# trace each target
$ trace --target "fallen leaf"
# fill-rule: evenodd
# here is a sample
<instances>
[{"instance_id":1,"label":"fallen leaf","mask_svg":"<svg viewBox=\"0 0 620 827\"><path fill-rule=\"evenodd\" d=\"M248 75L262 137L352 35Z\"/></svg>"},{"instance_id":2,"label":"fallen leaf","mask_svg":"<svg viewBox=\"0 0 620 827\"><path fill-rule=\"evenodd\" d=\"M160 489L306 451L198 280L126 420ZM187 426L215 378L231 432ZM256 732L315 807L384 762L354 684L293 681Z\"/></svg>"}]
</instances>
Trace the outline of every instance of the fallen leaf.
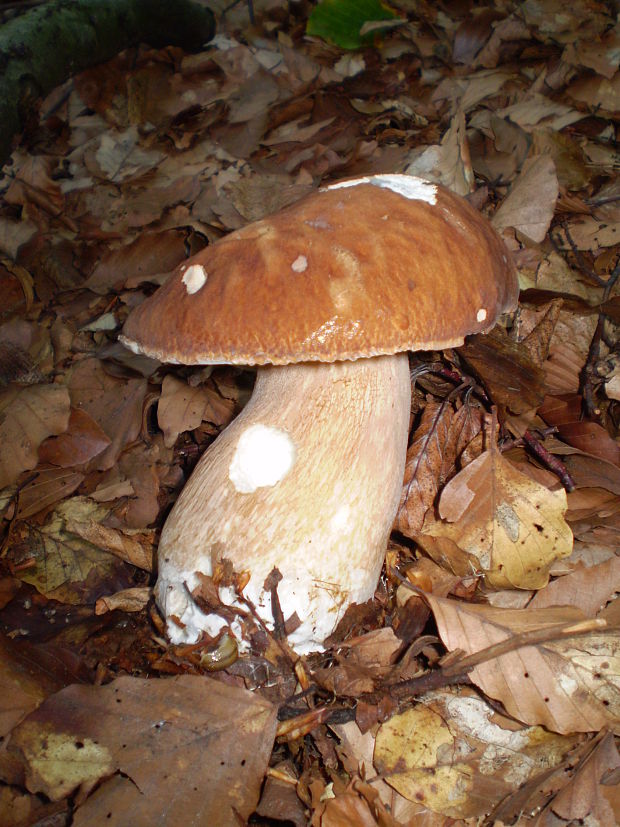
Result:
<instances>
[{"instance_id":1,"label":"fallen leaf","mask_svg":"<svg viewBox=\"0 0 620 827\"><path fill-rule=\"evenodd\" d=\"M104 451L97 455L95 467L100 470L106 470L115 464L122 449L136 438L142 424L142 408L147 386L146 379L119 379L106 373L102 363L97 359L84 359L76 364L71 373L69 384L72 405L85 411L101 428L112 442Z\"/></svg>"},{"instance_id":2,"label":"fallen leaf","mask_svg":"<svg viewBox=\"0 0 620 827\"><path fill-rule=\"evenodd\" d=\"M222 827L238 827L238 818L247 819L256 806L276 731L276 707L251 692L203 677L182 676L168 679L148 680L124 676L105 686L70 686L49 698L12 732L11 749L26 762L26 786L57 801L80 787L87 792L100 779L104 784L79 807L73 824L126 824L128 811L136 827L144 825L197 825L217 822ZM114 776L108 781L103 780L118 771L128 778Z\"/></svg>"},{"instance_id":3,"label":"fallen leaf","mask_svg":"<svg viewBox=\"0 0 620 827\"><path fill-rule=\"evenodd\" d=\"M119 576L122 564L109 553L67 530L67 521L72 521L76 525L93 513L106 514L107 510L83 498L72 498L61 503L41 527L20 523L22 534L14 537L14 552L28 560L30 565L19 572L19 578L32 585L42 594L62 602L76 604L93 602L103 590L113 591L127 584Z\"/></svg>"},{"instance_id":4,"label":"fallen leaf","mask_svg":"<svg viewBox=\"0 0 620 827\"><path fill-rule=\"evenodd\" d=\"M510 715L527 724L543 726L554 732L568 733L597 731L603 727L620 730L620 640L617 635L594 631L588 634L534 645L525 643L506 654L501 654L474 667L468 676L487 696L500 700ZM441 637L449 651L461 650L468 655L509 639L515 635L548 630L550 638L554 630L570 629L584 620L583 612L573 607L549 607L542 609L504 609L476 604L468 604L427 594Z\"/></svg>"},{"instance_id":5,"label":"fallen leaf","mask_svg":"<svg viewBox=\"0 0 620 827\"><path fill-rule=\"evenodd\" d=\"M169 374L163 379L162 392L158 405L158 423L164 434L164 445L169 448L173 446L179 434L196 428L205 420L213 423L217 426L225 425L232 418L233 406L228 400L224 400L210 387L201 385L193 387Z\"/></svg>"},{"instance_id":6,"label":"fallen leaf","mask_svg":"<svg viewBox=\"0 0 620 827\"><path fill-rule=\"evenodd\" d=\"M551 567L555 561L569 555L572 549L572 534L563 517L566 510L566 494L564 490L551 491L518 471L494 449L487 451L468 465L444 487L439 502L438 511L440 520L428 513L422 531L414 537L424 550L438 562L447 561L450 569L461 575L478 572L484 575L486 584L496 589L507 588L537 589L546 585Z\"/></svg>"},{"instance_id":7,"label":"fallen leaf","mask_svg":"<svg viewBox=\"0 0 620 827\"><path fill-rule=\"evenodd\" d=\"M472 818L486 815L491 807L516 787L525 783L535 775L559 764L578 738L561 736L547 732L540 726L516 728L512 722L498 715L492 706L470 692L443 692L428 693L418 705L393 717L381 726L377 734L374 755L375 765L388 784L404 796L446 816L458 819Z\"/></svg>"},{"instance_id":8,"label":"fallen leaf","mask_svg":"<svg viewBox=\"0 0 620 827\"><path fill-rule=\"evenodd\" d=\"M130 564L147 571L151 571L153 567L154 545L154 532L130 530L121 531L101 524L101 522L108 513L108 509L85 498L75 498L71 502L71 512L64 508L63 514L65 518L64 527L66 531Z\"/></svg>"},{"instance_id":9,"label":"fallen leaf","mask_svg":"<svg viewBox=\"0 0 620 827\"><path fill-rule=\"evenodd\" d=\"M478 334L468 337L465 343L459 350L460 354L482 380L492 400L497 404L503 405L518 414L537 407L542 402L545 392L543 371L531 358L525 347L509 338L502 328L495 328L487 334Z\"/></svg>"},{"instance_id":10,"label":"fallen leaf","mask_svg":"<svg viewBox=\"0 0 620 827\"><path fill-rule=\"evenodd\" d=\"M17 504L17 518L26 519L48 508L52 505L71 495L81 484L85 478L84 474L57 467L46 467L39 464L28 482L20 488Z\"/></svg>"},{"instance_id":11,"label":"fallen leaf","mask_svg":"<svg viewBox=\"0 0 620 827\"><path fill-rule=\"evenodd\" d=\"M72 408L66 432L58 436L49 438L40 445L38 454L40 462L67 468L85 464L98 455L111 444L111 440L97 423L84 410Z\"/></svg>"},{"instance_id":12,"label":"fallen leaf","mask_svg":"<svg viewBox=\"0 0 620 827\"><path fill-rule=\"evenodd\" d=\"M129 612L138 612L145 608L151 596L152 590L148 587L132 587L98 599L95 605L95 614L100 615L108 612L117 610Z\"/></svg>"},{"instance_id":13,"label":"fallen leaf","mask_svg":"<svg viewBox=\"0 0 620 827\"><path fill-rule=\"evenodd\" d=\"M67 429L70 414L68 389L63 386L54 384L19 387L12 386L0 391L0 441L2 448L0 455L0 488L10 485L23 471L35 468L38 461L37 448L48 436L62 433Z\"/></svg>"},{"instance_id":14,"label":"fallen leaf","mask_svg":"<svg viewBox=\"0 0 620 827\"><path fill-rule=\"evenodd\" d=\"M549 155L540 155L526 160L520 173L511 188L509 193L493 217L492 222L500 234L506 227L511 227L533 241L541 242L545 237L550 225L559 191L558 181L553 161Z\"/></svg>"},{"instance_id":15,"label":"fallen leaf","mask_svg":"<svg viewBox=\"0 0 620 827\"><path fill-rule=\"evenodd\" d=\"M577 565L571 573L557 578L543 589L537 592L529 604L530 608L537 609L549 606L576 606L588 617L595 617L614 596L615 592L620 592L620 558L616 557L594 566L586 567L581 564Z\"/></svg>"}]
</instances>

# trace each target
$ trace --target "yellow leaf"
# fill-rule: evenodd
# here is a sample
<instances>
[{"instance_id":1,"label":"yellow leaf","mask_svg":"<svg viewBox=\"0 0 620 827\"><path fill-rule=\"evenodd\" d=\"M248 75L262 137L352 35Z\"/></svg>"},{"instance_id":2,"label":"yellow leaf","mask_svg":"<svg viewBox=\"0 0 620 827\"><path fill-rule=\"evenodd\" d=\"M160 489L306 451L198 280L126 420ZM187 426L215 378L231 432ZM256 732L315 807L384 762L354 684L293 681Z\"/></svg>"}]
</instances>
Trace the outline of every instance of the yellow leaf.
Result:
<instances>
[{"instance_id":1,"label":"yellow leaf","mask_svg":"<svg viewBox=\"0 0 620 827\"><path fill-rule=\"evenodd\" d=\"M572 550L572 533L563 516L567 507L565 490L551 491L518 471L494 449L484 453L470 464L445 486L439 502L440 519L428 514L422 532L414 538L427 553L460 575L484 573L486 584L496 589L509 588L538 589L546 586L551 565L558 559L568 556Z\"/></svg>"}]
</instances>

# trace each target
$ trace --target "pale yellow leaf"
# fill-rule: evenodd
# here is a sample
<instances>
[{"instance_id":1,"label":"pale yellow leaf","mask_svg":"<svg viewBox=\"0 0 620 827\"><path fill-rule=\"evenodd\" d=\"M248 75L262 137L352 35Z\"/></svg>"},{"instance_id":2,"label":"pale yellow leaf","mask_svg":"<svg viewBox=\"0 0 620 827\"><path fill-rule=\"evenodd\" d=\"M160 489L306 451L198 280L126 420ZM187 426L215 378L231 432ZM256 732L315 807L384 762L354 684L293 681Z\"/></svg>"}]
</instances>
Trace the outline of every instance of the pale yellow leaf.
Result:
<instances>
[{"instance_id":1,"label":"pale yellow leaf","mask_svg":"<svg viewBox=\"0 0 620 827\"><path fill-rule=\"evenodd\" d=\"M494 449L484 453L465 468L444 487L439 503L440 520L428 513L421 533L416 535L415 540L438 562L446 561L455 573L463 575L478 572L484 575L487 584L495 589L507 588L538 589L546 585L551 565L558 559L570 555L572 548L572 533L563 516L567 507L565 490L551 491L518 471Z\"/></svg>"},{"instance_id":2,"label":"pale yellow leaf","mask_svg":"<svg viewBox=\"0 0 620 827\"><path fill-rule=\"evenodd\" d=\"M455 818L471 818L484 815L517 786L521 785L537 773L556 766L577 739L549 733L539 726L515 728L514 724L498 715L495 710L482 699L469 692L440 691L426 695L420 704L390 719L382 725L376 737L375 764L387 783L408 799L420 802L433 811Z\"/></svg>"}]
</instances>

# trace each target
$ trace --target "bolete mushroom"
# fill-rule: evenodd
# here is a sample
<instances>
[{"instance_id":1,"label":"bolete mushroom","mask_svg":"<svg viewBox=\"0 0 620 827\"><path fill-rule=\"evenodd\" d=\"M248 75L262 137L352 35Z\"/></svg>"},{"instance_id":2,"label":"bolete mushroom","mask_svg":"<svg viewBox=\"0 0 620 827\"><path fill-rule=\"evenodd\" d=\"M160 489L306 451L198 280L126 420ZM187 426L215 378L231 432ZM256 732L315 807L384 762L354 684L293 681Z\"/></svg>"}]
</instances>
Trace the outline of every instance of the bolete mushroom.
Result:
<instances>
[{"instance_id":1,"label":"bolete mushroom","mask_svg":"<svg viewBox=\"0 0 620 827\"><path fill-rule=\"evenodd\" d=\"M288 639L299 653L319 649L351 603L369 600L377 584L400 495L406 454L410 404L409 350L436 350L460 345L467 334L489 331L499 316L517 303L517 279L507 251L487 220L460 197L435 184L408 175L386 174L341 181L324 187L286 209L229 234L181 265L167 283L129 315L121 341L133 350L169 363L259 365L255 387L248 405L205 452L164 524L159 547L159 571L156 594L172 642L194 642L204 629L213 636L227 623L219 615L203 613L189 594L198 585L197 573L212 574L216 561L229 559L235 571L250 574L244 592L268 626L272 623L271 597L263 582L275 566L282 575L277 594L285 618L296 613L300 622ZM223 601L235 606L236 595L230 588L219 588Z\"/></svg>"}]
</instances>

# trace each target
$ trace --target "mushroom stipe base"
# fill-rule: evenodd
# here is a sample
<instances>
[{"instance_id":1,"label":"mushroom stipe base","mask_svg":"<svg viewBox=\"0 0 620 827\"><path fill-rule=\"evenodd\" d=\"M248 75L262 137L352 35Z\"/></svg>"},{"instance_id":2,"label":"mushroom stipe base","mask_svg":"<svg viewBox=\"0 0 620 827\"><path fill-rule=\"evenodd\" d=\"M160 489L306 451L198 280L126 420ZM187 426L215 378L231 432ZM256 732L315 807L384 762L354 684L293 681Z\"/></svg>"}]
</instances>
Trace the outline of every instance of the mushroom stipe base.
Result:
<instances>
[{"instance_id":1,"label":"mushroom stipe base","mask_svg":"<svg viewBox=\"0 0 620 827\"><path fill-rule=\"evenodd\" d=\"M195 642L203 630L214 636L226 623L220 616L203 614L188 593L198 584L197 571L210 576L217 560L228 559L237 573L252 573L244 593L270 628L273 624L269 593L262 586L274 566L283 574L277 590L285 620L296 613L301 623L288 639L299 653L320 649L350 604L366 602L374 594L399 500L405 464L410 406L410 380L407 354L396 354L349 362L297 364L259 368L253 396L242 412L205 452L165 523L159 547L159 579L155 590L158 603L168 621L167 629L172 642ZM228 589L219 590L224 603L235 604L235 595Z\"/></svg>"}]
</instances>

